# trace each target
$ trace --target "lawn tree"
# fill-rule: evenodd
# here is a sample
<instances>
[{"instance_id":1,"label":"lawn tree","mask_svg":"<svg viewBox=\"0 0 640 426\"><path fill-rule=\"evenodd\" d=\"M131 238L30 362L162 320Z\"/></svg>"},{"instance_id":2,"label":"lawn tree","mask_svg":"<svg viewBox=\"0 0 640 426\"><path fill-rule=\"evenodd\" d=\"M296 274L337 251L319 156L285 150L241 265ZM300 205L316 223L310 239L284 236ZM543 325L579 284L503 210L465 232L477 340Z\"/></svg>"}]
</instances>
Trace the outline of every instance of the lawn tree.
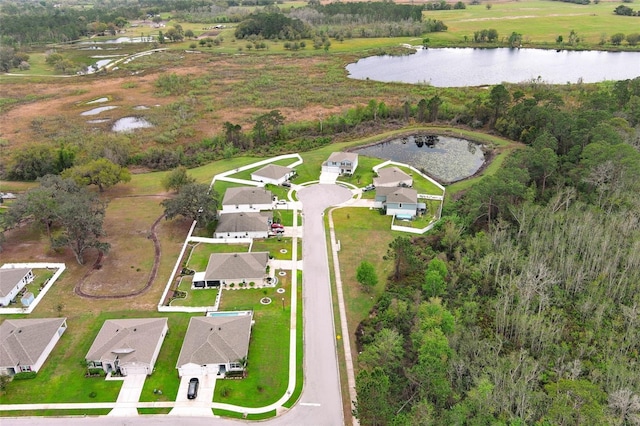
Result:
<instances>
[{"instance_id":1,"label":"lawn tree","mask_svg":"<svg viewBox=\"0 0 640 426\"><path fill-rule=\"evenodd\" d=\"M83 188L79 191L65 194L57 209L57 220L61 228L61 233L53 238L53 247L67 247L71 249L79 264L84 264L84 254L89 248L94 248L104 253L108 252L110 245L98 239L105 235L103 225L106 209L106 202L99 199L97 195Z\"/></svg>"},{"instance_id":2,"label":"lawn tree","mask_svg":"<svg viewBox=\"0 0 640 426\"><path fill-rule=\"evenodd\" d=\"M172 190L177 192L184 186L190 184L195 183L195 179L187 173L187 169L183 166L178 167L166 175L162 180L162 185L165 190L170 191Z\"/></svg>"},{"instance_id":3,"label":"lawn tree","mask_svg":"<svg viewBox=\"0 0 640 426\"><path fill-rule=\"evenodd\" d=\"M191 183L181 187L177 195L173 198L165 200L161 203L165 210L165 216L167 220L172 219L177 216L182 216L193 221L198 221L201 226L205 226L210 221L214 220L217 214L217 195L214 191L210 191L209 186L205 184Z\"/></svg>"},{"instance_id":4,"label":"lawn tree","mask_svg":"<svg viewBox=\"0 0 640 426\"><path fill-rule=\"evenodd\" d=\"M418 122L422 122L426 121L427 101L423 98L418 102L417 107L417 116L416 118Z\"/></svg>"},{"instance_id":5,"label":"lawn tree","mask_svg":"<svg viewBox=\"0 0 640 426\"><path fill-rule=\"evenodd\" d=\"M493 87L490 92L489 97L489 105L493 112L493 122L494 124L497 120L504 112L508 106L511 100L511 96L509 92L504 85L500 84Z\"/></svg>"},{"instance_id":6,"label":"lawn tree","mask_svg":"<svg viewBox=\"0 0 640 426\"><path fill-rule=\"evenodd\" d=\"M375 269L374 265L367 261L362 261L360 265L357 267L356 276L357 281L362 285L365 292L371 292L373 288L378 284L378 278Z\"/></svg>"},{"instance_id":7,"label":"lawn tree","mask_svg":"<svg viewBox=\"0 0 640 426\"><path fill-rule=\"evenodd\" d=\"M439 113L439 109L443 102L441 98L437 94L430 98L427 104L428 111L429 113L428 118L430 122L437 121Z\"/></svg>"},{"instance_id":8,"label":"lawn tree","mask_svg":"<svg viewBox=\"0 0 640 426\"><path fill-rule=\"evenodd\" d=\"M111 187L120 182L128 182L132 179L129 170L126 168L116 164L105 158L100 158L81 165L79 165L63 171L62 178L71 178L79 185L95 185L99 187L100 192L104 192L105 188Z\"/></svg>"},{"instance_id":9,"label":"lawn tree","mask_svg":"<svg viewBox=\"0 0 640 426\"><path fill-rule=\"evenodd\" d=\"M378 426L389 424L393 418L394 414L394 410L389 403L392 399L390 395L390 378L380 367L376 367L370 372L367 370L361 370L356 377L356 381L357 401L353 402L355 406L354 415L359 419L361 424L366 425Z\"/></svg>"}]
</instances>

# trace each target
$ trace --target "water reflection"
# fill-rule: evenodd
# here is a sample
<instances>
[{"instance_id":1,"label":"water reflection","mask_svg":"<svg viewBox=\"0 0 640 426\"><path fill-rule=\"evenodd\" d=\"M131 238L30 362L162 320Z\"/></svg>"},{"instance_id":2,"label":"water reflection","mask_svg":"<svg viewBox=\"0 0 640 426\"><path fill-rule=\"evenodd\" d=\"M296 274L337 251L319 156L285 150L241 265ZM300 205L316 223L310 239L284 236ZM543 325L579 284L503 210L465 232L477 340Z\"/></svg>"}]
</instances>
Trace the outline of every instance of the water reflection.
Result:
<instances>
[{"instance_id":1,"label":"water reflection","mask_svg":"<svg viewBox=\"0 0 640 426\"><path fill-rule=\"evenodd\" d=\"M116 121L112 127L112 131L117 132L127 132L142 128L149 128L154 126L151 123L143 118L137 117L125 117Z\"/></svg>"},{"instance_id":2,"label":"water reflection","mask_svg":"<svg viewBox=\"0 0 640 426\"><path fill-rule=\"evenodd\" d=\"M118 106L105 106L101 107L98 107L81 113L80 115L83 116L87 116L100 114L102 112L118 108Z\"/></svg>"},{"instance_id":3,"label":"water reflection","mask_svg":"<svg viewBox=\"0 0 640 426\"><path fill-rule=\"evenodd\" d=\"M358 154L405 163L424 171L429 175L443 182L454 182L471 176L477 172L484 163L484 153L478 144L467 140L453 137L424 134L416 134L409 136L405 136L355 150Z\"/></svg>"}]
</instances>

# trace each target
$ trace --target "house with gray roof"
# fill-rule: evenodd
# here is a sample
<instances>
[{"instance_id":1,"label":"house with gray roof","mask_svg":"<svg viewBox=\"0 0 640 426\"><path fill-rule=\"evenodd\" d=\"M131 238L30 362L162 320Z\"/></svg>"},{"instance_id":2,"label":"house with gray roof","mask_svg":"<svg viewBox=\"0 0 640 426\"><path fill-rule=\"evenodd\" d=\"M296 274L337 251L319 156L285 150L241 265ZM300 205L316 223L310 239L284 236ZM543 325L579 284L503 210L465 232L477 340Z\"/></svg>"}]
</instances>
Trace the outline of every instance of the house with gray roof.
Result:
<instances>
[{"instance_id":1,"label":"house with gray roof","mask_svg":"<svg viewBox=\"0 0 640 426\"><path fill-rule=\"evenodd\" d=\"M239 213L232 213L220 215L216 229L214 233L214 238L267 238L270 225L272 221L272 216L271 212L241 212Z\"/></svg>"},{"instance_id":2,"label":"house with gray roof","mask_svg":"<svg viewBox=\"0 0 640 426\"><path fill-rule=\"evenodd\" d=\"M264 167L256 171L251 174L251 179L254 181L277 185L279 185L291 178L296 172L291 168L274 164L269 164Z\"/></svg>"},{"instance_id":3,"label":"house with gray roof","mask_svg":"<svg viewBox=\"0 0 640 426\"><path fill-rule=\"evenodd\" d=\"M340 175L352 175L355 171L358 165L358 153L342 152L333 152L329 157L322 165L322 172L329 173L336 173Z\"/></svg>"},{"instance_id":4,"label":"house with gray roof","mask_svg":"<svg viewBox=\"0 0 640 426\"><path fill-rule=\"evenodd\" d=\"M251 310L243 312L225 312L223 316L191 317L176 366L180 377L210 374L224 377L227 372L244 371L248 354L251 329L253 322Z\"/></svg>"},{"instance_id":5,"label":"house with gray roof","mask_svg":"<svg viewBox=\"0 0 640 426\"><path fill-rule=\"evenodd\" d=\"M167 318L139 318L135 319L118 319L106 320L86 355L87 365L92 368L102 368L106 373L115 372L123 375L140 374L150 375L153 371L161 346L168 331Z\"/></svg>"},{"instance_id":6,"label":"house with gray roof","mask_svg":"<svg viewBox=\"0 0 640 426\"><path fill-rule=\"evenodd\" d=\"M25 286L34 280L35 277L31 268L0 268L0 305L7 307Z\"/></svg>"},{"instance_id":7,"label":"house with gray roof","mask_svg":"<svg viewBox=\"0 0 640 426\"><path fill-rule=\"evenodd\" d=\"M38 319L6 319L0 326L0 375L13 375L20 372L38 372L67 328L66 318L40 318Z\"/></svg>"},{"instance_id":8,"label":"house with gray roof","mask_svg":"<svg viewBox=\"0 0 640 426\"><path fill-rule=\"evenodd\" d=\"M386 167L378 170L378 176L373 178L373 183L376 188L383 187L411 187L413 184L413 178L409 175L397 167Z\"/></svg>"},{"instance_id":9,"label":"house with gray roof","mask_svg":"<svg viewBox=\"0 0 640 426\"><path fill-rule=\"evenodd\" d=\"M266 270L269 259L269 252L248 252L246 253L215 253L210 255L209 261L205 272L196 272L193 277L192 286L196 288L202 288L219 287L223 285L242 283L262 283L266 275Z\"/></svg>"},{"instance_id":10,"label":"house with gray roof","mask_svg":"<svg viewBox=\"0 0 640 426\"><path fill-rule=\"evenodd\" d=\"M272 210L273 206L273 196L271 192L263 188L253 187L231 187L226 190L222 202L222 210L219 211L220 214L244 212L257 212L263 210Z\"/></svg>"},{"instance_id":11,"label":"house with gray roof","mask_svg":"<svg viewBox=\"0 0 640 426\"><path fill-rule=\"evenodd\" d=\"M377 206L385 209L386 215L395 216L403 218L412 218L416 216L418 211L419 206L417 194L416 190L410 188L398 187L382 187L380 188L376 188L376 193L375 202Z\"/></svg>"}]
</instances>

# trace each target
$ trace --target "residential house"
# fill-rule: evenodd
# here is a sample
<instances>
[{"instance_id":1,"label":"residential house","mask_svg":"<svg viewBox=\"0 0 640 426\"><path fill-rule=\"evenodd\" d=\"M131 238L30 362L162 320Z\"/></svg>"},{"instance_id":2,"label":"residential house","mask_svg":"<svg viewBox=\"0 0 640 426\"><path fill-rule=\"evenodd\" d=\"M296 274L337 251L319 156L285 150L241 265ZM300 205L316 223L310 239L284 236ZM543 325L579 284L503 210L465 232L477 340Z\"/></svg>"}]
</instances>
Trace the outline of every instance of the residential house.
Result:
<instances>
[{"instance_id":1,"label":"residential house","mask_svg":"<svg viewBox=\"0 0 640 426\"><path fill-rule=\"evenodd\" d=\"M209 261L205 272L196 272L193 277L192 282L192 286L196 288L215 287L219 287L223 285L243 283L262 283L266 275L266 270L269 258L269 252L248 252L246 253L215 253L210 255Z\"/></svg>"},{"instance_id":2,"label":"residential house","mask_svg":"<svg viewBox=\"0 0 640 426\"><path fill-rule=\"evenodd\" d=\"M34 280L34 275L32 269L28 268L0 268L0 305L7 307L25 286Z\"/></svg>"},{"instance_id":3,"label":"residential house","mask_svg":"<svg viewBox=\"0 0 640 426\"><path fill-rule=\"evenodd\" d=\"M417 191L411 188L397 187L382 187L380 188L376 188L376 196L375 201L377 206L386 209L386 215L395 216L401 218L414 218L418 212L418 204Z\"/></svg>"},{"instance_id":4,"label":"residential house","mask_svg":"<svg viewBox=\"0 0 640 426\"><path fill-rule=\"evenodd\" d=\"M329 157L327 161L322 164L322 172L331 173L336 173L340 175L352 175L355 171L358 165L358 154L347 152L333 152Z\"/></svg>"},{"instance_id":5,"label":"residential house","mask_svg":"<svg viewBox=\"0 0 640 426\"><path fill-rule=\"evenodd\" d=\"M251 329L253 323L251 311L239 312L235 315L227 311L224 316L191 317L176 366L180 377L209 374L223 376L227 373L236 371L240 372L244 370L248 352Z\"/></svg>"},{"instance_id":6,"label":"residential house","mask_svg":"<svg viewBox=\"0 0 640 426\"><path fill-rule=\"evenodd\" d=\"M116 372L123 375L140 374L150 375L153 371L163 341L168 331L167 318L139 318L137 319L118 319L106 320L85 357L89 367L101 368L106 372Z\"/></svg>"},{"instance_id":7,"label":"residential house","mask_svg":"<svg viewBox=\"0 0 640 426\"><path fill-rule=\"evenodd\" d=\"M267 238L270 225L272 221L272 214L269 212L242 212L240 213L232 213L220 215L216 229L214 233L214 238Z\"/></svg>"},{"instance_id":8,"label":"residential house","mask_svg":"<svg viewBox=\"0 0 640 426\"><path fill-rule=\"evenodd\" d=\"M295 175L295 171L291 168L283 166L273 164L269 164L264 167L256 171L251 174L251 179L254 181L261 182L269 184L279 185L288 180L294 175Z\"/></svg>"},{"instance_id":9,"label":"residential house","mask_svg":"<svg viewBox=\"0 0 640 426\"><path fill-rule=\"evenodd\" d=\"M258 212L262 210L272 210L273 206L273 197L271 192L263 188L251 187L233 187L227 189L224 195L222 203L222 210L218 213L222 214L244 212Z\"/></svg>"},{"instance_id":10,"label":"residential house","mask_svg":"<svg viewBox=\"0 0 640 426\"><path fill-rule=\"evenodd\" d=\"M373 181L375 188L384 187L411 187L413 184L413 178L409 175L397 167L386 167L378 170L378 177L374 177Z\"/></svg>"},{"instance_id":11,"label":"residential house","mask_svg":"<svg viewBox=\"0 0 640 426\"><path fill-rule=\"evenodd\" d=\"M67 328L66 318L41 318L37 319L6 319L0 326L0 375L13 375L20 372L38 372Z\"/></svg>"}]
</instances>

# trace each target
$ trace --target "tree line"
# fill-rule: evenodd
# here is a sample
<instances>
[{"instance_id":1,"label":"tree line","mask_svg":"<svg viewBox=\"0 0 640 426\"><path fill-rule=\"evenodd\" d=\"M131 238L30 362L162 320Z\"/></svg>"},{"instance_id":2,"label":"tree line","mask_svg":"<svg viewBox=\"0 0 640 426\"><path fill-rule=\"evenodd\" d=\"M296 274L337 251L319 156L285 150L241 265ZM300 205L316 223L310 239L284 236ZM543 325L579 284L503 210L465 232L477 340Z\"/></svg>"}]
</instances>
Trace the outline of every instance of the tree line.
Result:
<instances>
[{"instance_id":1,"label":"tree line","mask_svg":"<svg viewBox=\"0 0 640 426\"><path fill-rule=\"evenodd\" d=\"M399 237L390 244L385 258L392 264L385 288L369 316L358 327L357 415L363 425L531 424L597 425L632 425L640 422L640 334L638 310L640 287L640 214L640 79L581 87L577 96L570 99L562 89L533 81L527 87L495 85L477 105L489 127L526 145L512 153L495 174L486 176L454 201L446 202L442 219L434 231L419 237Z\"/></svg>"}]
</instances>

